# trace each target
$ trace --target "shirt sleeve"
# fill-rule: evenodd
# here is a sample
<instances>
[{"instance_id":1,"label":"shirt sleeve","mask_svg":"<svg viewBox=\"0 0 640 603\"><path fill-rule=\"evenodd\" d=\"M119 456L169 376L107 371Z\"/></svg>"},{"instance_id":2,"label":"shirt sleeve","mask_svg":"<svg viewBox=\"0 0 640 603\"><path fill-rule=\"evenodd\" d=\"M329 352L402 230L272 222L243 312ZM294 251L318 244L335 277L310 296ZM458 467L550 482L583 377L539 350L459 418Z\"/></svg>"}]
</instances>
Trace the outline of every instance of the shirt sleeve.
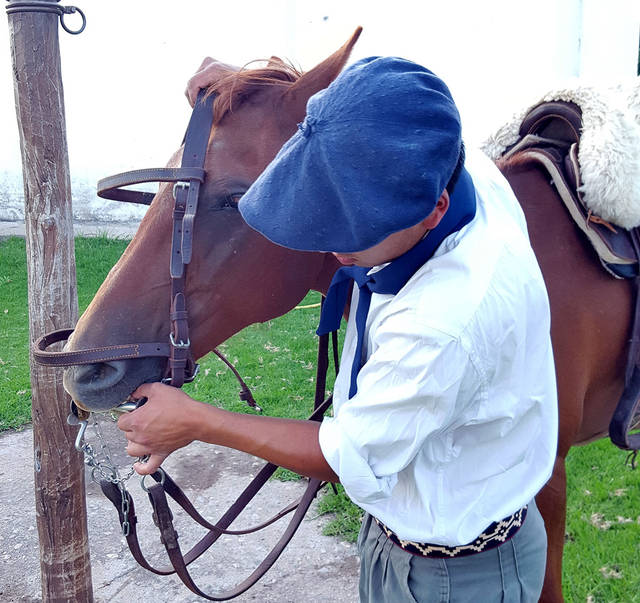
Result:
<instances>
[{"instance_id":1,"label":"shirt sleeve","mask_svg":"<svg viewBox=\"0 0 640 603\"><path fill-rule=\"evenodd\" d=\"M434 462L438 462L438 455L448 454L441 444L442 438L434 438L448 427L479 386L479 378L468 353L461 341L437 330L419 326L405 315L401 320L390 317L377 331L372 353L358 375L358 392L350 399L341 403L334 417L324 419L320 429L320 446L327 461L339 477L347 493L355 503L366 507L390 496L400 473L418 454L431 454ZM351 362L343 360L343 370L351 371Z\"/></svg>"}]
</instances>

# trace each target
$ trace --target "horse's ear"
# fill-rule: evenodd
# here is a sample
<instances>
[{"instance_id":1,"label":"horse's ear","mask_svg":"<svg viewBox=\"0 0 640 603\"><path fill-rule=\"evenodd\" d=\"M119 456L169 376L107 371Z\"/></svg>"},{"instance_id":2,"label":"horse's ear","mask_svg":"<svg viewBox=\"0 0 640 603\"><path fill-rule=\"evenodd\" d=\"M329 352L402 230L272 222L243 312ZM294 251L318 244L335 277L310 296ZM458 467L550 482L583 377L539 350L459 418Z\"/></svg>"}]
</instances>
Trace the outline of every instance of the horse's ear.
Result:
<instances>
[{"instance_id":1,"label":"horse's ear","mask_svg":"<svg viewBox=\"0 0 640 603\"><path fill-rule=\"evenodd\" d=\"M315 67L301 76L287 91L284 98L284 102L289 105L290 113L300 119L304 117L307 101L313 94L327 87L339 74L348 60L350 54L362 31L362 27L358 27L346 43L330 56Z\"/></svg>"},{"instance_id":2,"label":"horse's ear","mask_svg":"<svg viewBox=\"0 0 640 603\"><path fill-rule=\"evenodd\" d=\"M284 61L279 57L274 55L272 56L271 56L267 64L268 69L269 68L276 68L281 67L284 63Z\"/></svg>"}]
</instances>

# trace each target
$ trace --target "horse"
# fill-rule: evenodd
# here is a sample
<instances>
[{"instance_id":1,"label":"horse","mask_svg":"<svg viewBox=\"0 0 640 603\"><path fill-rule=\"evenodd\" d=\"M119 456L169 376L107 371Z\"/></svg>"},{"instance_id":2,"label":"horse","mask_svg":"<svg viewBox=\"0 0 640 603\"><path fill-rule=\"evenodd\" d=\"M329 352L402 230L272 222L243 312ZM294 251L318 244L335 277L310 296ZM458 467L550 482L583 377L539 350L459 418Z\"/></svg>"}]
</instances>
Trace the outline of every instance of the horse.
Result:
<instances>
[{"instance_id":1,"label":"horse","mask_svg":"<svg viewBox=\"0 0 640 603\"><path fill-rule=\"evenodd\" d=\"M310 71L301 74L273 56L267 67L225 72L210 88L216 94L213 123L204 166L208 175L201 188L201 201L193 235L194 247L186 285L193 356L201 357L247 325L280 316L298 304L310 289L325 293L339 264L332 254L294 251L275 245L250 228L237 212L237 202L303 120L308 97L329 85L342 70L359 34L358 30L347 43ZM570 447L604 436L624 385L624 371L632 311L632 289L627 281L613 279L601 269L597 257L582 237L539 165L515 155L499 165L512 187L524 211L531 241L547 286L551 308L551 333L558 383L560 425L557 457L552 477L536 499L545 522L549 541L547 568L541 601L562 601L561 569L565 530L566 492L565 459ZM166 340L170 282L167 267L172 228L172 189L162 184L134 237L79 321L67 348L73 350L120 344L124 341L148 342ZM165 359L138 358L71 367L65 371L64 386L79 406L90 411L104 411L127 399L140 383L161 380ZM182 155L179 149L168 164L177 165Z\"/></svg>"}]
</instances>

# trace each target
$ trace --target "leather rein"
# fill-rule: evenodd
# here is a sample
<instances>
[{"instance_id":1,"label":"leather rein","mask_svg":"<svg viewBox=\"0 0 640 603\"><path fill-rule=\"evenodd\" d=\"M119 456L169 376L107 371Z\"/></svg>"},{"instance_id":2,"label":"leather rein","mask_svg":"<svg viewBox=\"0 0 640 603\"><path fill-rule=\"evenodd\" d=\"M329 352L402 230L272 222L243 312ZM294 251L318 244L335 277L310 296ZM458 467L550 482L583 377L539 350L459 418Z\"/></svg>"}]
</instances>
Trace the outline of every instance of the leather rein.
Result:
<instances>
[{"instance_id":1,"label":"leather rein","mask_svg":"<svg viewBox=\"0 0 640 603\"><path fill-rule=\"evenodd\" d=\"M231 524L265 484L278 467L267 462L229 509L215 524L210 523L199 514L184 493L162 468L150 476L157 482L147 488L143 483L153 509L153 517L171 565L158 568L151 565L142 554L136 531L137 520L133 499L122 483L102 478L99 483L103 492L116 508L121 526L132 555L143 568L159 575L177 574L186 586L197 595L213 601L224 601L238 596L258 581L275 562L293 536L317 493L326 484L311 477L302 497L283 509L266 522L245 530L228 530ZM191 351L188 326L185 289L186 270L192 255L194 222L198 205L199 190L206 177L204 164L213 117L214 95L205 96L201 90L196 103L186 133L181 167L137 170L114 175L98 181L98 196L107 199L149 205L155 194L122 188L131 185L149 182L175 182L170 266L171 298L169 341L115 345L70 351L50 351L50 345L69 339L74 329L62 329L43 335L32 346L33 357L38 364L50 366L71 366L147 357L166 357L167 361L163 382L178 388L197 377L198 369ZM293 516L278 541L265 558L247 578L232 588L223 592L207 594L198 588L186 567L212 546L222 534L240 535L258 531L292 512ZM207 534L184 555L181 550L168 502L167 495L195 521L208 530ZM314 411L308 420L320 421L332 402L332 397L324 398L329 360L329 336L322 336L319 341ZM260 411L250 391L234 367L214 348L215 353L227 364L241 384L240 398ZM337 332L332 334L334 367L338 371ZM137 406L130 402L121 404L121 410L132 410ZM82 414L72 401L72 413L77 417Z\"/></svg>"}]
</instances>

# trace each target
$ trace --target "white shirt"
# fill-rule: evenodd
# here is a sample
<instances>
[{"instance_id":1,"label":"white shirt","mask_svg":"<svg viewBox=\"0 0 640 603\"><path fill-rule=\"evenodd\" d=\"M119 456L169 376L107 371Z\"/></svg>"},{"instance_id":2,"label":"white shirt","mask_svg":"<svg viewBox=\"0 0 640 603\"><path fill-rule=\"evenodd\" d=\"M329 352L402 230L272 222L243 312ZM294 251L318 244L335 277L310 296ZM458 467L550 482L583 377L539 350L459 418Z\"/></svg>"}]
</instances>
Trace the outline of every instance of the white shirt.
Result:
<instances>
[{"instance_id":1,"label":"white shirt","mask_svg":"<svg viewBox=\"0 0 640 603\"><path fill-rule=\"evenodd\" d=\"M352 500L392 529L402 539L453 546L470 542L492 522L505 518L529 502L550 477L556 454L557 426L557 395L550 335L550 310L542 276L528 239L524 216L506 180L485 156L469 154L466 165L476 188L477 216L461 230L446 238L429 261L421 267L396 296L373 293L365 331L366 361L357 378L357 393L348 400L352 361L356 345L355 310L349 315L342 357L342 368L334 385L334 416L323 421L320 428L320 448ZM355 286L352 308L356 308L358 292Z\"/></svg>"}]
</instances>

